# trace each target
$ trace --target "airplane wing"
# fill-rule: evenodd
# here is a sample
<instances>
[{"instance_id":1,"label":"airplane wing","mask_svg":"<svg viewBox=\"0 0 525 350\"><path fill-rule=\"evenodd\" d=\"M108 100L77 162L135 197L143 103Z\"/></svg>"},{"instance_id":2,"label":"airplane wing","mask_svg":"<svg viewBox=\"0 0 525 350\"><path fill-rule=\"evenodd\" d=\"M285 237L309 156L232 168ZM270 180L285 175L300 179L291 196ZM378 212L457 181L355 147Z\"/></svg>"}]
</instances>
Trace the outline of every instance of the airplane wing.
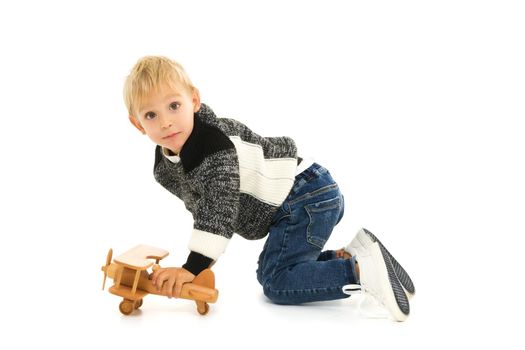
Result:
<instances>
[{"instance_id":1,"label":"airplane wing","mask_svg":"<svg viewBox=\"0 0 525 350\"><path fill-rule=\"evenodd\" d=\"M120 255L114 259L115 262L124 266L137 270L145 270L151 266L156 262L152 260L161 260L166 257L169 253L168 251L158 248L145 245L139 245Z\"/></svg>"}]
</instances>

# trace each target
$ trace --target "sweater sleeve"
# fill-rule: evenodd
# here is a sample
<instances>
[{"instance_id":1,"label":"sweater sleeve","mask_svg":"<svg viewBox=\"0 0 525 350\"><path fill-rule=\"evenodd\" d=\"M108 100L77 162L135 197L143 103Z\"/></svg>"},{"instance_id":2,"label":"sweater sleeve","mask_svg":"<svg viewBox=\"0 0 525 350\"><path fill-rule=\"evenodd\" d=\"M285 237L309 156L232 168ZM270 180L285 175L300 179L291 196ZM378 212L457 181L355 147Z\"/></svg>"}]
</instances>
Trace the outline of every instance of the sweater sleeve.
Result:
<instances>
[{"instance_id":1,"label":"sweater sleeve","mask_svg":"<svg viewBox=\"0 0 525 350\"><path fill-rule=\"evenodd\" d=\"M194 214L194 226L188 247L191 251L184 268L196 275L206 268L224 252L234 232L234 228L239 211L240 179L238 161L236 150L232 147L218 151L204 158L202 162L193 170L192 181L199 195Z\"/></svg>"}]
</instances>

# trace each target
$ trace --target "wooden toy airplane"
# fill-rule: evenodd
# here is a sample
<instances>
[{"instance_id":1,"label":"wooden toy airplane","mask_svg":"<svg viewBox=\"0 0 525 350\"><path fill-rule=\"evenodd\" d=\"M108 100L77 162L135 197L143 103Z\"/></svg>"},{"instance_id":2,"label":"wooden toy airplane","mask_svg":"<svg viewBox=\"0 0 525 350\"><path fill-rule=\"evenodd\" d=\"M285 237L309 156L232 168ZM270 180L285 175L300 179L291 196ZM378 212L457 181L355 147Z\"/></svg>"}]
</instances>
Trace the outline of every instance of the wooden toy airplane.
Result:
<instances>
[{"instance_id":1,"label":"wooden toy airplane","mask_svg":"<svg viewBox=\"0 0 525 350\"><path fill-rule=\"evenodd\" d=\"M107 275L116 282L109 290L109 292L124 298L119 307L120 311L125 315L131 314L134 309L138 309L143 304L143 297L149 294L168 295L158 291L149 278L148 268L152 267L153 271L159 268L158 262L170 254L165 250L145 245L138 245L119 256L112 261L112 249L110 249L107 256L106 265L101 267L104 274L102 290L104 290ZM208 303L215 303L218 297L218 290L215 289L215 280L213 272L209 269L205 269L198 275L194 279L191 283L185 283L182 288L181 294L181 298L192 300L196 301L198 314L204 315L208 313L209 309Z\"/></svg>"}]
</instances>

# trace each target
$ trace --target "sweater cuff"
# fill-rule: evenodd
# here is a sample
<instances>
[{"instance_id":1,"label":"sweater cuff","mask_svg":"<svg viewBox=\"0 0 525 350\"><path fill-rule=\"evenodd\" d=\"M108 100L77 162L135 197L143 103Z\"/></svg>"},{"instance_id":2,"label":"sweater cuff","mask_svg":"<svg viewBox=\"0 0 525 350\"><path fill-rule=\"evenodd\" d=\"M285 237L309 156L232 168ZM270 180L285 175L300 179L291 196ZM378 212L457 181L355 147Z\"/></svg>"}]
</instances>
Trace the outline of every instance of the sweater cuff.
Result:
<instances>
[{"instance_id":1,"label":"sweater cuff","mask_svg":"<svg viewBox=\"0 0 525 350\"><path fill-rule=\"evenodd\" d=\"M213 261L214 260L197 252L191 251L188 257L186 263L182 267L190 272L196 276L205 269L208 268Z\"/></svg>"},{"instance_id":2,"label":"sweater cuff","mask_svg":"<svg viewBox=\"0 0 525 350\"><path fill-rule=\"evenodd\" d=\"M194 252L198 252L213 259L218 259L220 255L224 252L230 240L231 239L213 233L197 229L194 228L188 246L189 250Z\"/></svg>"}]
</instances>

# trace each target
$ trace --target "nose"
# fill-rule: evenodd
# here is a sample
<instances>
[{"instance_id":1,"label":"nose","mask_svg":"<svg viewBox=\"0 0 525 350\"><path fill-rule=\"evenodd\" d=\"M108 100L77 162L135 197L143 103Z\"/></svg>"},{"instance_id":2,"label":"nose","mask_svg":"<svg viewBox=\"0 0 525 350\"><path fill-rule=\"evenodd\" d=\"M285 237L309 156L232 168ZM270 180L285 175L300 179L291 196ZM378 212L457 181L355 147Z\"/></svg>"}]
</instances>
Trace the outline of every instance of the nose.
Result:
<instances>
[{"instance_id":1,"label":"nose","mask_svg":"<svg viewBox=\"0 0 525 350\"><path fill-rule=\"evenodd\" d=\"M159 115L160 123L161 128L164 129L169 129L172 125L172 121L167 117L163 115Z\"/></svg>"}]
</instances>

